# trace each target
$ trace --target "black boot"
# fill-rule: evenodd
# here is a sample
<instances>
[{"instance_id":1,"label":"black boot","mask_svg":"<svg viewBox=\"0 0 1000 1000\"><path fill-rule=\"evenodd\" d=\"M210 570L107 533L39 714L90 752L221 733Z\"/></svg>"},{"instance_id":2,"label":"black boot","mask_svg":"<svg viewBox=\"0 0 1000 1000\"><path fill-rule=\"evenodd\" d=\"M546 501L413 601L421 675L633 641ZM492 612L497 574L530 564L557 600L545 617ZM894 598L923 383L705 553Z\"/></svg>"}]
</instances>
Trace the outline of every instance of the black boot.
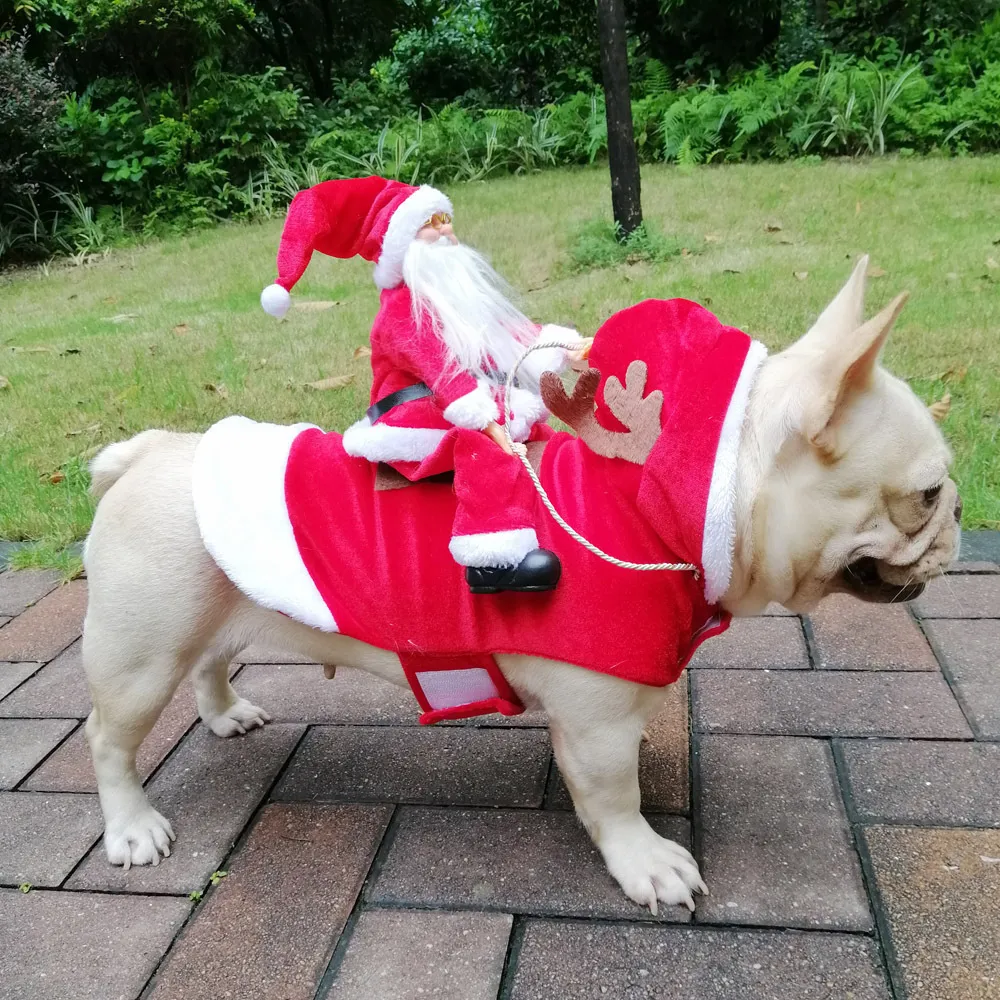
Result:
<instances>
[{"instance_id":1,"label":"black boot","mask_svg":"<svg viewBox=\"0 0 1000 1000\"><path fill-rule=\"evenodd\" d=\"M519 592L541 592L554 590L560 579L561 565L557 555L547 550L539 548L528 553L516 567L466 567L466 580L473 594L494 594L502 591Z\"/></svg>"}]
</instances>

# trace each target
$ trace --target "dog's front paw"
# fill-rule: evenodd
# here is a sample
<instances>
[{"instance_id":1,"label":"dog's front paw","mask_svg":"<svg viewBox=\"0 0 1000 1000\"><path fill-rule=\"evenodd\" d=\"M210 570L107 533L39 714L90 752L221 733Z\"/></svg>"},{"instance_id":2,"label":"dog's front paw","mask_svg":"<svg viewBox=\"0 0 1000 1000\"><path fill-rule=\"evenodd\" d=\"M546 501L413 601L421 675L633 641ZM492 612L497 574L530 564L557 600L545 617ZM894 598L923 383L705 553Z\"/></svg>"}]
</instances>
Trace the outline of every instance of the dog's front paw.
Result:
<instances>
[{"instance_id":1,"label":"dog's front paw","mask_svg":"<svg viewBox=\"0 0 1000 1000\"><path fill-rule=\"evenodd\" d=\"M272 719L267 712L244 699L240 698L225 711L216 715L206 717L202 719L215 735L224 738L244 734L250 729L263 726Z\"/></svg>"},{"instance_id":2,"label":"dog's front paw","mask_svg":"<svg viewBox=\"0 0 1000 1000\"><path fill-rule=\"evenodd\" d=\"M681 846L660 836L648 826L645 820L640 818L638 822L606 834L599 845L609 870L627 896L656 915L659 901L669 905L683 904L694 911L693 892L707 893L707 888L701 878L697 864L691 854Z\"/></svg>"},{"instance_id":3,"label":"dog's front paw","mask_svg":"<svg viewBox=\"0 0 1000 1000\"><path fill-rule=\"evenodd\" d=\"M158 865L161 856L170 857L169 843L176 838L169 821L155 810L150 807L124 824L110 824L105 834L105 849L111 864L123 866L126 871L133 865Z\"/></svg>"}]
</instances>

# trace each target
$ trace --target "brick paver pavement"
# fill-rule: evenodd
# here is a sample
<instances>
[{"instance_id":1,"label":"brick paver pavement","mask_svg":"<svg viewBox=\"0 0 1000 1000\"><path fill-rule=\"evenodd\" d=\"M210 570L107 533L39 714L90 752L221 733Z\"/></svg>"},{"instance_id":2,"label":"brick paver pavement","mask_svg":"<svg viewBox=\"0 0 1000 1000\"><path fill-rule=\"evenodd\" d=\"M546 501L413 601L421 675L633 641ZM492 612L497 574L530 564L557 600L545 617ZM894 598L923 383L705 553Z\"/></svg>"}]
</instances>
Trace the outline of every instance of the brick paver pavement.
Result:
<instances>
[{"instance_id":1,"label":"brick paver pavement","mask_svg":"<svg viewBox=\"0 0 1000 1000\"><path fill-rule=\"evenodd\" d=\"M976 555L911 606L882 608L832 598L804 620L773 607L704 647L649 728L639 767L644 804L653 827L693 848L711 889L694 913L667 907L655 919L621 895L573 814L541 715L421 729L411 695L361 673L343 671L327 682L319 666L256 647L234 666L236 688L273 714L271 726L222 742L199 725L189 685L184 685L139 756L152 801L173 821L179 840L161 866L124 872L105 862L93 773L82 725L90 708L78 644L87 585L36 572L0 574L0 997L21 1000L242 1000L417 1000L625 1000L998 1000L1000 985L1000 567Z\"/></svg>"}]
</instances>

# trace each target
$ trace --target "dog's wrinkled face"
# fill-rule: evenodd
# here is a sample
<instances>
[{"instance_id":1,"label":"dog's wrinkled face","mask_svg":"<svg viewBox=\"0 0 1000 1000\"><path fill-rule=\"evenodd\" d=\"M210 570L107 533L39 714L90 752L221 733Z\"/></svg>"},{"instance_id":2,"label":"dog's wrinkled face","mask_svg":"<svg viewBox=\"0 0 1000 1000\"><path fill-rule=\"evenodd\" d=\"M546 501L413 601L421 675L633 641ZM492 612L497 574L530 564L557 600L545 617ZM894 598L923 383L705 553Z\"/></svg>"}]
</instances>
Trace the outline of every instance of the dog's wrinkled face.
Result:
<instances>
[{"instance_id":1,"label":"dog's wrinkled face","mask_svg":"<svg viewBox=\"0 0 1000 1000\"><path fill-rule=\"evenodd\" d=\"M906 384L878 366L878 357L906 296L900 296L873 319L863 322L866 261L864 257L845 286L806 337L765 364L751 402L751 422L743 452L749 464L756 463L758 488L752 501L750 538L738 540L737 556L745 568L741 590L724 603L738 613L748 613L767 600L778 600L794 611L806 611L828 593L847 592L870 602L906 601L918 596L927 580L944 572L958 554L961 504L955 484L948 476L951 454L929 411Z\"/></svg>"}]
</instances>

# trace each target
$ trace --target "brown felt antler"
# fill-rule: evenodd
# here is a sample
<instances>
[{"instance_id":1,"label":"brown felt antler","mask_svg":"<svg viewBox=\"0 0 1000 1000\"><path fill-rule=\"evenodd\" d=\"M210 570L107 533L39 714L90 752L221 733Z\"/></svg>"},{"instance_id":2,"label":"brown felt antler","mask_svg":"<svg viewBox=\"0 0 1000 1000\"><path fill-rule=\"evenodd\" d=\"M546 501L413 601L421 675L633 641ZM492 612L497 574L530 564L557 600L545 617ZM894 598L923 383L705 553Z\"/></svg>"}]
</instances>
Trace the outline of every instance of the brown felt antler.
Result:
<instances>
[{"instance_id":1,"label":"brown felt antler","mask_svg":"<svg viewBox=\"0 0 1000 1000\"><path fill-rule=\"evenodd\" d=\"M605 382L604 399L612 413L628 429L625 433L608 430L597 422L594 405L601 372L591 367L579 377L571 396L567 396L561 380L554 372L545 372L541 379L541 394L546 405L553 414L573 428L588 447L602 457L619 458L641 465L645 463L660 433L660 419L663 401L663 391L655 390L644 396L648 371L645 362L634 359L627 368L625 386L613 375Z\"/></svg>"}]
</instances>

